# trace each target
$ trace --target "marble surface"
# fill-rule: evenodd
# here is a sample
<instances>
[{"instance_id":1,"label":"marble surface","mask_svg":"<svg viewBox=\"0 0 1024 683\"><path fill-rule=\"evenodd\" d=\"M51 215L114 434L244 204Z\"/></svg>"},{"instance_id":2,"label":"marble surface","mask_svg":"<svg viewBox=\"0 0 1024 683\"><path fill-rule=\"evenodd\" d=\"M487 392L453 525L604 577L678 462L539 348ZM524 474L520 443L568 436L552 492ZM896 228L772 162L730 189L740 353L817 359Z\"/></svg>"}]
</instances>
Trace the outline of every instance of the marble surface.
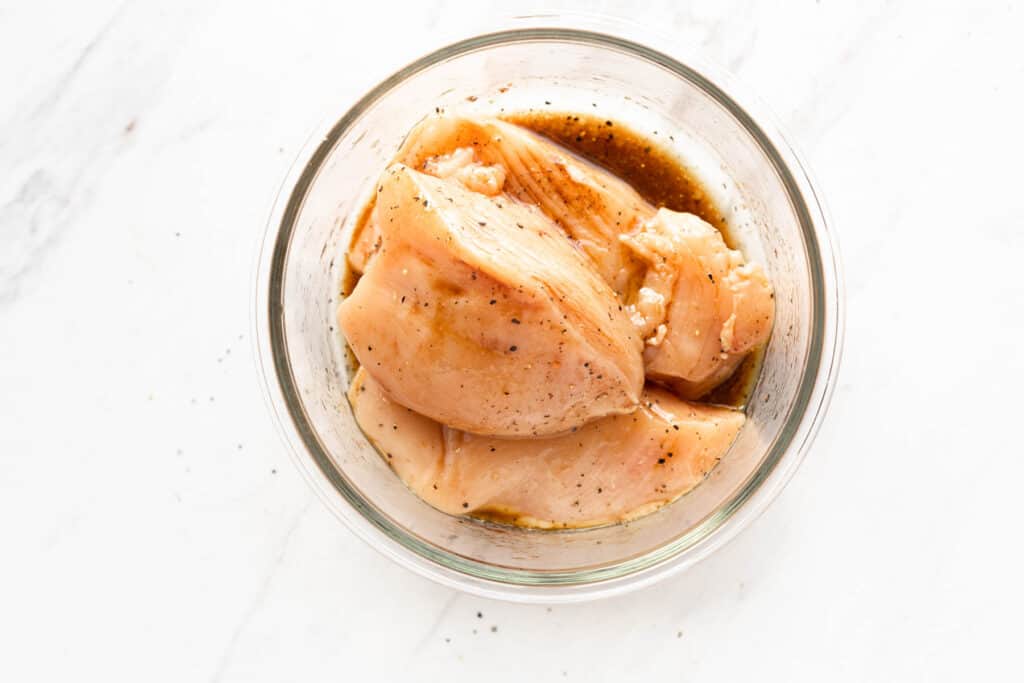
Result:
<instances>
[{"instance_id":1,"label":"marble surface","mask_svg":"<svg viewBox=\"0 0 1024 683\"><path fill-rule=\"evenodd\" d=\"M273 196L291 160L330 103L357 96L382 75L437 44L442 35L509 9L503 2L290 2L0 2L0 530L0 681L201 681L474 680L699 680L904 681L1019 680L1024 459L1016 405L1024 372L1023 193L1020 189L1024 67L1022 8L1014 3L846 3L654 2L640 12L624 1L595 5L673 34L733 71L772 107L817 174L841 237L849 287L845 365L829 417L805 466L772 508L728 547L684 575L636 594L593 604L547 608L488 602L434 585L392 564L355 538L330 515L297 473L267 418L249 336L253 254Z\"/></svg>"}]
</instances>

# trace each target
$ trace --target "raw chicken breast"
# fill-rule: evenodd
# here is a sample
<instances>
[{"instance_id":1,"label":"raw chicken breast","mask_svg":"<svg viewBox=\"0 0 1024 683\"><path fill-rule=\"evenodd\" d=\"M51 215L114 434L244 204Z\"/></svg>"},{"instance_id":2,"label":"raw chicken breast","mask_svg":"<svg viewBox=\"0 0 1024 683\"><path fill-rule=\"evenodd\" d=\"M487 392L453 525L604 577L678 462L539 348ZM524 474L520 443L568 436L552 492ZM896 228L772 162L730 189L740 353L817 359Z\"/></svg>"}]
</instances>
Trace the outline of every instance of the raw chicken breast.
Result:
<instances>
[{"instance_id":1,"label":"raw chicken breast","mask_svg":"<svg viewBox=\"0 0 1024 683\"><path fill-rule=\"evenodd\" d=\"M648 264L642 285L631 308L635 322L648 343L644 355L648 377L668 384L683 398L698 398L729 377L747 353L767 340L772 325L774 306L772 289L762 270L756 264L745 264L740 253L727 247L718 231L696 216L661 209L637 231L620 239Z\"/></svg>"},{"instance_id":2,"label":"raw chicken breast","mask_svg":"<svg viewBox=\"0 0 1024 683\"><path fill-rule=\"evenodd\" d=\"M396 163L383 175L374 214L382 243L350 296L338 308L339 325L360 363L395 401L444 424L474 433L518 437L556 434L611 414L631 412L638 401L644 380L641 340L614 293L559 230L536 208L470 191L457 183L439 180Z\"/></svg>"},{"instance_id":3,"label":"raw chicken breast","mask_svg":"<svg viewBox=\"0 0 1024 683\"><path fill-rule=\"evenodd\" d=\"M357 422L407 486L429 504L449 514L473 514L540 528L586 527L626 520L646 514L694 488L724 455L744 422L744 413L729 409L687 403L658 388L647 388L636 412L603 418L562 436L524 440L479 436L448 428L393 401L364 369L358 371L348 392Z\"/></svg>"},{"instance_id":4,"label":"raw chicken breast","mask_svg":"<svg viewBox=\"0 0 1024 683\"><path fill-rule=\"evenodd\" d=\"M644 356L649 377L673 387L683 398L697 399L727 379L750 350L768 340L774 308L768 281L758 266L745 265L741 253L728 249L717 230L695 216L652 207L622 180L524 128L495 119L447 115L426 118L411 132L397 155L402 162L436 176L452 179L477 192L493 196L501 193L538 207L578 244L622 301L649 348Z\"/></svg>"},{"instance_id":5,"label":"raw chicken breast","mask_svg":"<svg viewBox=\"0 0 1024 683\"><path fill-rule=\"evenodd\" d=\"M503 192L514 198L537 206L565 232L590 258L605 281L619 294L628 294L642 269L630 250L619 243L618 234L630 231L638 221L652 216L656 210L625 182L542 137L523 128L494 118L473 118L457 115L430 116L412 130L397 154L397 161L435 176L455 179L471 190L491 195Z\"/></svg>"},{"instance_id":6,"label":"raw chicken breast","mask_svg":"<svg viewBox=\"0 0 1024 683\"><path fill-rule=\"evenodd\" d=\"M684 398L699 399L727 379L750 350L768 340L774 311L770 285L759 267L744 263L741 253L728 249L717 230L695 216L652 207L622 180L524 128L491 118L444 115L428 117L410 133L397 155L402 162L474 194L536 207L576 244L615 293L647 345L644 360L649 377L673 388ZM383 242L375 211L355 240L348 256L355 270L362 271Z\"/></svg>"}]
</instances>

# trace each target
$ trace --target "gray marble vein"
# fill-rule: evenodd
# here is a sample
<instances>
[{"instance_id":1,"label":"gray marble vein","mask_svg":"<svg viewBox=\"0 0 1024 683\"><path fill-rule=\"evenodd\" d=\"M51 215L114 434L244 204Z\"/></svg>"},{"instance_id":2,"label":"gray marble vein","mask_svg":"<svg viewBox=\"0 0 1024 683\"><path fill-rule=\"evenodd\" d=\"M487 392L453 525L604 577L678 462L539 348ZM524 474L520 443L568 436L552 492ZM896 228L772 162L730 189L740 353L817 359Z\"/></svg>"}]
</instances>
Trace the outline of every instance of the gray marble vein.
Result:
<instances>
[{"instance_id":1,"label":"gray marble vein","mask_svg":"<svg viewBox=\"0 0 1024 683\"><path fill-rule=\"evenodd\" d=\"M126 0L117 8L106 22L102 24L91 39L80 49L78 54L69 67L59 76L33 109L30 118L35 119L41 116L48 116L51 110L62 98L68 94L72 84L96 49L111 32L122 17L131 0Z\"/></svg>"},{"instance_id":2,"label":"gray marble vein","mask_svg":"<svg viewBox=\"0 0 1024 683\"><path fill-rule=\"evenodd\" d=\"M445 622L451 612L458 602L461 594L456 591L452 591L450 596L444 603L433 620L429 627L412 647L409 652L408 659L412 660L426 647L436 639L438 630Z\"/></svg>"},{"instance_id":3,"label":"gray marble vein","mask_svg":"<svg viewBox=\"0 0 1024 683\"><path fill-rule=\"evenodd\" d=\"M293 537L299 528L310 506L315 499L310 497L297 514L291 524L277 543L277 551L256 591L251 597L237 625L233 628L230 636L218 659L214 670L209 679L210 683L217 683L221 680L230 664L238 643L245 632L246 628L262 607L272 586L274 579L285 560Z\"/></svg>"},{"instance_id":4,"label":"gray marble vein","mask_svg":"<svg viewBox=\"0 0 1024 683\"><path fill-rule=\"evenodd\" d=\"M389 2L194 0L0 1L0 521L0 681L26 683L79 680L168 682L489 681L686 679L711 683L780 677L799 682L1004 680L1017 673L1023 572L1019 392L1023 384L1024 196L1020 191L1024 9L1015 3L821 2L571 0L520 7L496 0ZM610 12L727 68L778 117L815 177L842 240L848 307L844 363L830 415L800 470L768 512L723 549L678 577L640 592L593 604L551 607L503 604L463 596L393 564L328 515L291 462L263 400L252 341L253 262L273 196L315 121L347 107L382 77L454 35L507 15L565 9Z\"/></svg>"},{"instance_id":5,"label":"gray marble vein","mask_svg":"<svg viewBox=\"0 0 1024 683\"><path fill-rule=\"evenodd\" d=\"M135 143L137 121L157 102L170 73L169 61L195 26L195 17L183 12L160 21L162 32L141 44L132 35L149 27L154 21L145 6L123 3L78 50L72 62L39 91L35 104L26 103L9 125L20 133L7 139L0 160L6 174L0 188L11 187L8 197L0 196L0 307L10 303L25 283L26 276L44 265L47 256L91 205L95 189L109 170L121 162L122 154Z\"/></svg>"}]
</instances>

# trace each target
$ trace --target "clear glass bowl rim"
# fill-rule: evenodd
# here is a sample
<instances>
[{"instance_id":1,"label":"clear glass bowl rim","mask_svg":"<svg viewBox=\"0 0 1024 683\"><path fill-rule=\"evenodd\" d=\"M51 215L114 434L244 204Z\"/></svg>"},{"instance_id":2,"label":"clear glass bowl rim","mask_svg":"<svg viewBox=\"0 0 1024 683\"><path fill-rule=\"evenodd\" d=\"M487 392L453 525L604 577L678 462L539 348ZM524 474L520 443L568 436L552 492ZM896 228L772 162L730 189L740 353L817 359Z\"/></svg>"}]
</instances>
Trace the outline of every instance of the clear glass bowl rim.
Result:
<instances>
[{"instance_id":1,"label":"clear glass bowl rim","mask_svg":"<svg viewBox=\"0 0 1024 683\"><path fill-rule=\"evenodd\" d=\"M254 349L268 406L295 464L326 505L359 537L399 564L439 583L486 597L524 602L573 602L616 594L648 585L693 565L726 543L762 513L790 479L808 451L827 410L839 370L844 324L843 287L836 235L829 230L826 210L803 163L763 105L747 93L739 105L739 86L724 72L690 55L684 62L669 55L680 51L665 40L655 41L645 31L642 44L635 39L636 27L576 17L568 26L545 25L498 30L457 41L422 57L380 82L338 119L331 119L313 133L280 187L256 256L252 322ZM779 437L758 467L728 502L677 539L646 554L604 566L564 572L538 572L495 566L450 553L406 532L369 504L340 476L307 420L290 368L283 322L283 271L295 220L307 191L331 148L366 110L400 83L433 65L473 51L511 43L554 40L578 42L628 53L656 64L696 86L735 117L771 161L788 192L804 237L811 279L813 331L796 400Z\"/></svg>"}]
</instances>

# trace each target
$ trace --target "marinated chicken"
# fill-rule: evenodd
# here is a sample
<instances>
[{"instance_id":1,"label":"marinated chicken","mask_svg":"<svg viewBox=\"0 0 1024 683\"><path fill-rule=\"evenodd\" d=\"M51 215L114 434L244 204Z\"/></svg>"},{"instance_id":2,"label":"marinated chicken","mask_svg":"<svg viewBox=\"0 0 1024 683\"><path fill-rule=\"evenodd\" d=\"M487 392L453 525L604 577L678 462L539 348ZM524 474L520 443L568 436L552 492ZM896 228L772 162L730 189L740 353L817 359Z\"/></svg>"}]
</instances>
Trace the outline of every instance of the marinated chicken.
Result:
<instances>
[{"instance_id":1,"label":"marinated chicken","mask_svg":"<svg viewBox=\"0 0 1024 683\"><path fill-rule=\"evenodd\" d=\"M394 402L362 367L351 383L348 396L358 422L400 478L427 503L449 514L470 514L511 521L520 525L541 528L586 527L632 519L672 501L696 486L724 455L745 420L741 411L684 402L663 389L651 387L644 391L637 409L631 414L605 417L566 435L525 440L480 436L447 427Z\"/></svg>"},{"instance_id":2,"label":"marinated chicken","mask_svg":"<svg viewBox=\"0 0 1024 683\"><path fill-rule=\"evenodd\" d=\"M671 387L684 398L698 399L730 376L749 350L767 340L774 312L770 283L757 265L745 263L741 253L728 248L718 231L695 216L653 207L622 180L524 128L495 119L451 115L428 117L411 132L397 154L401 162L440 178L450 179L471 191L537 207L585 253L603 279L617 293L648 348L644 355L648 376ZM369 225L361 234L353 251L353 264L364 264L379 241L379 228Z\"/></svg>"},{"instance_id":3,"label":"marinated chicken","mask_svg":"<svg viewBox=\"0 0 1024 683\"><path fill-rule=\"evenodd\" d=\"M608 286L550 220L534 207L478 193L397 164L382 176L374 216L382 242L352 294L339 306L339 324L355 356L395 401L446 425L480 434L525 437L564 432L606 415L631 412L638 402L644 379L642 344L625 310Z\"/></svg>"},{"instance_id":4,"label":"marinated chicken","mask_svg":"<svg viewBox=\"0 0 1024 683\"><path fill-rule=\"evenodd\" d=\"M643 271L643 264L617 239L638 221L653 215L654 211L628 184L526 129L496 119L453 116L428 117L410 133L396 157L403 163L435 175L444 172L462 183L489 169L499 169L503 182L499 187L510 197L538 207L568 235L590 259L606 282L620 295L629 295Z\"/></svg>"},{"instance_id":5,"label":"marinated chicken","mask_svg":"<svg viewBox=\"0 0 1024 683\"><path fill-rule=\"evenodd\" d=\"M631 519L674 500L696 486L728 450L745 420L741 410L693 403L729 379L744 360L769 338L774 314L774 294L765 273L728 245L719 231L696 215L656 207L619 177L524 128L495 118L442 115L429 117L410 132L383 178L347 254L351 269L362 276L338 310L339 325L360 366L350 386L348 398L360 427L405 484L430 505L450 514L469 514L539 528L586 527Z\"/></svg>"},{"instance_id":6,"label":"marinated chicken","mask_svg":"<svg viewBox=\"0 0 1024 683\"><path fill-rule=\"evenodd\" d=\"M745 264L739 251L728 249L718 231L694 215L661 209L634 232L620 237L647 265L645 276L631 310L640 333L646 339L645 364L649 378L667 383L683 398L699 398L731 375L747 353L766 340L770 332L774 310L772 289L762 270L754 264Z\"/></svg>"}]
</instances>

